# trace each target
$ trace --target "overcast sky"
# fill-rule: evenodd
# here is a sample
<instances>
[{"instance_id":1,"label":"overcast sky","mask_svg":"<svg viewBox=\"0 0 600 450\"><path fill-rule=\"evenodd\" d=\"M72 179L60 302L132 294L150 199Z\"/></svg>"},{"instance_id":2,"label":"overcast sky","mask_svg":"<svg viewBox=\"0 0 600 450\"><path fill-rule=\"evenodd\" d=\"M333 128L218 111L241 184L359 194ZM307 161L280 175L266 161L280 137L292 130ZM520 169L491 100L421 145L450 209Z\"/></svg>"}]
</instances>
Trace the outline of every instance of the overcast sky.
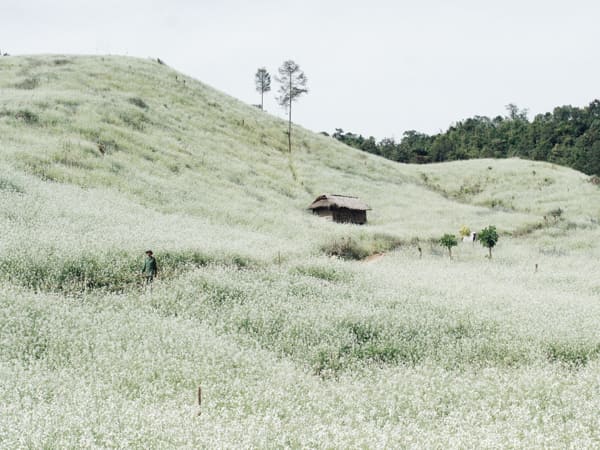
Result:
<instances>
[{"instance_id":1,"label":"overcast sky","mask_svg":"<svg viewBox=\"0 0 600 450\"><path fill-rule=\"evenodd\" d=\"M196 1L106 0L0 0L0 50L15 54L59 53L64 54L118 54L142 57L160 57L172 67L250 104L261 101L253 83L257 67L264 66L274 75L284 59L294 59L307 75L310 92L295 105L293 121L315 131L332 131L337 127L367 135L401 138L403 132L413 129L431 134L446 129L451 123L475 115L505 115L505 104L512 103L530 110L530 117L559 105L583 106L600 96L600 0L502 0L406 1L376 0L292 1L278 0L200 0ZM266 110L277 115L285 114L274 102L274 91L266 99Z\"/></svg>"}]
</instances>

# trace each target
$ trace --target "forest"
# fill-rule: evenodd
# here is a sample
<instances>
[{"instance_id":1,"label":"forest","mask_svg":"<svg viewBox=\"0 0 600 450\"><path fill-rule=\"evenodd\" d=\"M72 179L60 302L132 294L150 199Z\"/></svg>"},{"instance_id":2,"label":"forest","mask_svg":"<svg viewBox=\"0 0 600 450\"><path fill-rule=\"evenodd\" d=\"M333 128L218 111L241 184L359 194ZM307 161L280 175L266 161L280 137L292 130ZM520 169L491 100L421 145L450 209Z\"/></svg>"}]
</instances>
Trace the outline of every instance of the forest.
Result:
<instances>
[{"instance_id":1,"label":"forest","mask_svg":"<svg viewBox=\"0 0 600 450\"><path fill-rule=\"evenodd\" d=\"M385 138L378 141L373 137L367 137L337 128L332 136L350 146L399 162L420 164L479 158L506 158L513 157L550 162L570 167L590 175L600 175L600 100L596 99L587 106L581 108L568 105L556 107L552 112L537 115L531 120L527 119L527 109L520 109L514 104L506 105L507 115L491 118L484 116L476 116L458 122L449 127L447 131L434 135L430 135L413 130L404 132L400 141L390 138Z\"/></svg>"}]
</instances>

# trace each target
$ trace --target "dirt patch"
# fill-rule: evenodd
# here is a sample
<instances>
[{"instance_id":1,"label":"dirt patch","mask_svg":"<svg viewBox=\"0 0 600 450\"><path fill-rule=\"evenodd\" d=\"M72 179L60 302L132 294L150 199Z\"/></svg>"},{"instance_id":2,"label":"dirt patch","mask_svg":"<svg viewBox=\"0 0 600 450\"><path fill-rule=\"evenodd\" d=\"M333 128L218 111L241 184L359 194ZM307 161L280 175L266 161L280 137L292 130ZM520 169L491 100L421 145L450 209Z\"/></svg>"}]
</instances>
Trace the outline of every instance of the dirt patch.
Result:
<instances>
[{"instance_id":1,"label":"dirt patch","mask_svg":"<svg viewBox=\"0 0 600 450\"><path fill-rule=\"evenodd\" d=\"M376 253L365 258L363 261L368 264L371 264L376 262L383 258L385 255L385 253Z\"/></svg>"}]
</instances>

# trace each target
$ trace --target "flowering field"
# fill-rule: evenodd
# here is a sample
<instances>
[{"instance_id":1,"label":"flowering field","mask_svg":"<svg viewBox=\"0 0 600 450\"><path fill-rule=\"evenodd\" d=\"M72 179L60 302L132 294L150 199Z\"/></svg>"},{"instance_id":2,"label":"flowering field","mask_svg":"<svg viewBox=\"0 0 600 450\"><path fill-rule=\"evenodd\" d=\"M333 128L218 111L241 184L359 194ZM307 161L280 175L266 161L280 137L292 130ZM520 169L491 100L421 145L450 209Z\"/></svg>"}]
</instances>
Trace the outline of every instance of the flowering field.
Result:
<instances>
[{"instance_id":1,"label":"flowering field","mask_svg":"<svg viewBox=\"0 0 600 450\"><path fill-rule=\"evenodd\" d=\"M582 174L557 166L520 160L482 160L423 166L400 165L350 149L327 137L295 127L293 154L287 154L282 122L153 61L126 58L42 56L0 58L0 448L283 448L592 448L600 446L600 333L600 190ZM321 192L359 195L371 206L368 226L335 225L310 215L305 207ZM465 225L474 230L494 223L501 234L490 261L480 244L459 243L452 260L434 240ZM139 274L145 249L153 248L162 271L151 293L142 290ZM368 262L331 256L342 245L358 257L383 252L384 257ZM203 387L202 406L197 405L197 386Z\"/></svg>"}]
</instances>

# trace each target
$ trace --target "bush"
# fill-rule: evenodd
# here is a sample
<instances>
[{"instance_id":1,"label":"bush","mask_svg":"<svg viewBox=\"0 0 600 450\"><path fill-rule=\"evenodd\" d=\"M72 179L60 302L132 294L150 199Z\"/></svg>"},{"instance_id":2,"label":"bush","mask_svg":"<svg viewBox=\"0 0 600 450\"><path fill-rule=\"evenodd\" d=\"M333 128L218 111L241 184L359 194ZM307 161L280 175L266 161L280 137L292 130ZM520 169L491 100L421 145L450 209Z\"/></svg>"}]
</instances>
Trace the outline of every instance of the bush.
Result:
<instances>
[{"instance_id":1,"label":"bush","mask_svg":"<svg viewBox=\"0 0 600 450\"><path fill-rule=\"evenodd\" d=\"M563 211L560 207L549 211L548 215L549 214L554 220L556 220L560 219L563 213Z\"/></svg>"},{"instance_id":2,"label":"bush","mask_svg":"<svg viewBox=\"0 0 600 450\"><path fill-rule=\"evenodd\" d=\"M358 260L363 259L370 255L369 251L357 241L349 237L347 238L342 237L339 241L337 239L330 243L322 246L322 251L330 256L336 256L345 259L349 259Z\"/></svg>"},{"instance_id":3,"label":"bush","mask_svg":"<svg viewBox=\"0 0 600 450\"><path fill-rule=\"evenodd\" d=\"M600 354L600 344L568 343L553 343L548 346L546 353L549 361L561 363L570 368L576 368L585 366L592 359L597 358Z\"/></svg>"},{"instance_id":4,"label":"bush","mask_svg":"<svg viewBox=\"0 0 600 450\"><path fill-rule=\"evenodd\" d=\"M484 247L488 248L489 252L489 258L492 259L492 249L498 241L499 237L495 226L490 225L479 232L478 236L478 240Z\"/></svg>"},{"instance_id":5,"label":"bush","mask_svg":"<svg viewBox=\"0 0 600 450\"><path fill-rule=\"evenodd\" d=\"M128 99L128 102L138 107L143 109L147 109L149 108L147 104L146 104L144 100L138 97L132 97Z\"/></svg>"},{"instance_id":6,"label":"bush","mask_svg":"<svg viewBox=\"0 0 600 450\"><path fill-rule=\"evenodd\" d=\"M440 245L447 248L449 252L449 257L452 258L452 254L451 251L452 247L459 245L455 236L451 234L445 234L440 238L439 243Z\"/></svg>"},{"instance_id":7,"label":"bush","mask_svg":"<svg viewBox=\"0 0 600 450\"><path fill-rule=\"evenodd\" d=\"M353 260L361 260L371 255L388 251L398 247L404 243L394 236L382 233L376 233L374 234L363 234L356 237L345 237L326 243L321 246L321 251L330 256L337 256L344 259Z\"/></svg>"},{"instance_id":8,"label":"bush","mask_svg":"<svg viewBox=\"0 0 600 450\"><path fill-rule=\"evenodd\" d=\"M15 117L18 120L23 120L25 123L30 124L35 124L39 123L39 116L34 113L28 110L21 110L16 112Z\"/></svg>"}]
</instances>

